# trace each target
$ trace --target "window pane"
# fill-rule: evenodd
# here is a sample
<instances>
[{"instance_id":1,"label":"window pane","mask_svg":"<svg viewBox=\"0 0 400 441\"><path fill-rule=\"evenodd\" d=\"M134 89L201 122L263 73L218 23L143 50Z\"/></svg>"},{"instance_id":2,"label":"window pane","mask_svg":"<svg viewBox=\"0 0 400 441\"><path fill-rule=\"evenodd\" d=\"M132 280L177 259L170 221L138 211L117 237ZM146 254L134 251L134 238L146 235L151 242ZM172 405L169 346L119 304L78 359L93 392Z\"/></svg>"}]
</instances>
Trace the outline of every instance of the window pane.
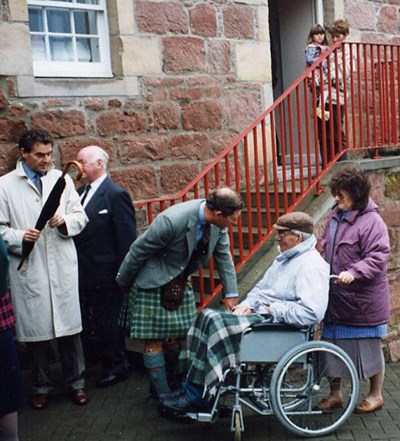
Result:
<instances>
[{"instance_id":1,"label":"window pane","mask_svg":"<svg viewBox=\"0 0 400 441\"><path fill-rule=\"evenodd\" d=\"M97 35L97 31L96 12L92 11L74 11L75 28L75 32L78 34Z\"/></svg>"},{"instance_id":2,"label":"window pane","mask_svg":"<svg viewBox=\"0 0 400 441\"><path fill-rule=\"evenodd\" d=\"M85 4L93 5L97 5L99 4L99 0L76 0L76 3Z\"/></svg>"},{"instance_id":3,"label":"window pane","mask_svg":"<svg viewBox=\"0 0 400 441\"><path fill-rule=\"evenodd\" d=\"M37 8L29 7L29 27L31 32L43 32L44 30L42 12L41 8Z\"/></svg>"},{"instance_id":4,"label":"window pane","mask_svg":"<svg viewBox=\"0 0 400 441\"><path fill-rule=\"evenodd\" d=\"M49 32L60 33L71 33L70 15L68 10L60 9L48 9L47 14L48 26Z\"/></svg>"},{"instance_id":5,"label":"window pane","mask_svg":"<svg viewBox=\"0 0 400 441\"><path fill-rule=\"evenodd\" d=\"M73 53L72 38L66 37L49 37L50 48L51 60L54 61L73 61Z\"/></svg>"},{"instance_id":6,"label":"window pane","mask_svg":"<svg viewBox=\"0 0 400 441\"><path fill-rule=\"evenodd\" d=\"M47 57L46 55L45 42L45 38L44 36L36 35L31 35L31 43L33 58L34 61L46 61Z\"/></svg>"},{"instance_id":7,"label":"window pane","mask_svg":"<svg viewBox=\"0 0 400 441\"><path fill-rule=\"evenodd\" d=\"M100 62L99 42L99 38L77 38L78 61L87 62Z\"/></svg>"}]
</instances>

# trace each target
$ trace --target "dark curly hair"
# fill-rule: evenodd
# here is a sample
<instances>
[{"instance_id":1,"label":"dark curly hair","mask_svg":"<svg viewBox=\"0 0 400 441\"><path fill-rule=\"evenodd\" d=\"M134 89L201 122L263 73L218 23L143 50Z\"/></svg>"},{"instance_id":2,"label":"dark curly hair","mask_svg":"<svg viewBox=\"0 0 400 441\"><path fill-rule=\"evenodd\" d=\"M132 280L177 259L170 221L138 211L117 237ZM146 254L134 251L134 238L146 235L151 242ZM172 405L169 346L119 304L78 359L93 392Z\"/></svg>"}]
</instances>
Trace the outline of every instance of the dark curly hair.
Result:
<instances>
[{"instance_id":1,"label":"dark curly hair","mask_svg":"<svg viewBox=\"0 0 400 441\"><path fill-rule=\"evenodd\" d=\"M330 189L333 196L337 195L342 190L346 191L350 196L353 202L353 209L361 211L365 209L368 203L371 185L368 176L366 172L352 166L345 166L338 171L332 178L329 184Z\"/></svg>"},{"instance_id":2,"label":"dark curly hair","mask_svg":"<svg viewBox=\"0 0 400 441\"><path fill-rule=\"evenodd\" d=\"M19 149L24 149L27 154L31 152L33 146L37 143L41 143L46 145L49 144L53 145L54 140L52 136L45 130L39 129L30 129L20 138L18 143Z\"/></svg>"}]
</instances>

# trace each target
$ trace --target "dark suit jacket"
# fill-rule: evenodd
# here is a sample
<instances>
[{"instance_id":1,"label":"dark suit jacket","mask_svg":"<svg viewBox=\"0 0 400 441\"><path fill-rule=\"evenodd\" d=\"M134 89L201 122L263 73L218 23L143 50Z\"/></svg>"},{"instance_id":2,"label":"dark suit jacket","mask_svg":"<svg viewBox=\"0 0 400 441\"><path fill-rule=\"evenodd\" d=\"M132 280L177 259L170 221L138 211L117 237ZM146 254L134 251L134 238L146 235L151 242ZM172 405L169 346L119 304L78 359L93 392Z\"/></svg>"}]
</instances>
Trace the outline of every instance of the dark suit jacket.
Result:
<instances>
[{"instance_id":1,"label":"dark suit jacket","mask_svg":"<svg viewBox=\"0 0 400 441\"><path fill-rule=\"evenodd\" d=\"M118 269L131 244L136 238L136 224L134 208L130 197L127 192L107 177L103 182L89 201L85 208L89 221L83 232L74 238L78 254L80 286L81 290L104 288L113 286ZM84 190L83 186L77 191L80 195Z\"/></svg>"}]
</instances>

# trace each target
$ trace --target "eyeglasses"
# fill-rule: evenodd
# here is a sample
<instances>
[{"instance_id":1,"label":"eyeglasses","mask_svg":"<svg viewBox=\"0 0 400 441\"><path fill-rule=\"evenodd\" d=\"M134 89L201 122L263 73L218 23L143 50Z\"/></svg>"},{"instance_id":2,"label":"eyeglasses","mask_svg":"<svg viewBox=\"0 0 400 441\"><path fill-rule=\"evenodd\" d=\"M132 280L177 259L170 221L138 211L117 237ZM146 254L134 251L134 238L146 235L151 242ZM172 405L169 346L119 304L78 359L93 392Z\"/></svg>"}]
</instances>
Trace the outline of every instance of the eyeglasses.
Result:
<instances>
[{"instance_id":1,"label":"eyeglasses","mask_svg":"<svg viewBox=\"0 0 400 441\"><path fill-rule=\"evenodd\" d=\"M284 230L282 231L277 231L277 237L279 237L281 239L288 235L289 234L295 235L294 234L291 230Z\"/></svg>"}]
</instances>

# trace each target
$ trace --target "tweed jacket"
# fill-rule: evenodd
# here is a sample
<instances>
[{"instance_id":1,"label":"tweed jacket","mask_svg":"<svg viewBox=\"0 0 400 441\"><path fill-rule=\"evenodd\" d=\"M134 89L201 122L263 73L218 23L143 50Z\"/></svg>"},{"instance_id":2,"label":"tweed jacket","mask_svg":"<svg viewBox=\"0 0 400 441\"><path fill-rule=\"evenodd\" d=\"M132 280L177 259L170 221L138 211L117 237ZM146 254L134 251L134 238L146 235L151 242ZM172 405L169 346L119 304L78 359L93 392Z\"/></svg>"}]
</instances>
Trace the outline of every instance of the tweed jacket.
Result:
<instances>
[{"instance_id":1,"label":"tweed jacket","mask_svg":"<svg viewBox=\"0 0 400 441\"><path fill-rule=\"evenodd\" d=\"M199 221L199 206L203 200L192 200L175 205L160 213L154 220L146 232L141 235L131 246L119 270L117 277L118 284L127 287L134 283L142 289L150 289L159 287L169 282L183 272L187 267L191 256L196 246L196 234ZM208 251L201 257L197 266L191 268L191 273L195 272L200 266L206 265L211 256L213 256L223 287L223 293L238 293L235 269L230 251L228 231L226 228L221 229L214 225L210 225L210 237Z\"/></svg>"}]
</instances>

